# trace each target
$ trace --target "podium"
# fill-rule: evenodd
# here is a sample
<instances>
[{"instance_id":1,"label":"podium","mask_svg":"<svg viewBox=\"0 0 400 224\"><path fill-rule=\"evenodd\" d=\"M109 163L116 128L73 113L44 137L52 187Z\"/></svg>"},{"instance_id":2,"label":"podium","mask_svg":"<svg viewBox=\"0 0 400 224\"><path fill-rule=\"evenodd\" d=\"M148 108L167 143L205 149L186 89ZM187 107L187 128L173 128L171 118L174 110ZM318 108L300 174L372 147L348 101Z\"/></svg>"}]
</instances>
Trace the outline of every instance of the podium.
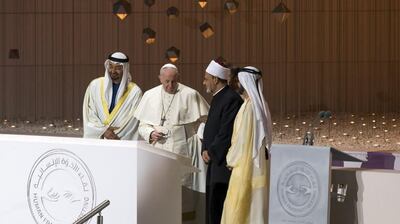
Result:
<instances>
[{"instance_id":1,"label":"podium","mask_svg":"<svg viewBox=\"0 0 400 224\"><path fill-rule=\"evenodd\" d=\"M365 152L350 151L349 154L356 157L367 161L361 163L353 162L346 162L340 163L334 162L334 167L332 170L331 182L337 186L339 184L348 186L345 201L338 201L332 196L330 212L330 218L331 224L364 224L387 223L399 223L400 217L399 209L400 195L399 189L400 183L400 153L384 152L380 151L376 152Z\"/></svg>"},{"instance_id":2,"label":"podium","mask_svg":"<svg viewBox=\"0 0 400 224\"><path fill-rule=\"evenodd\" d=\"M297 145L273 145L271 149L269 206L269 224L284 224L288 223L315 224L322 224L330 222L330 200L331 166L332 160L339 161L348 161L361 162L363 161L333 148Z\"/></svg>"},{"instance_id":3,"label":"podium","mask_svg":"<svg viewBox=\"0 0 400 224\"><path fill-rule=\"evenodd\" d=\"M1 176L0 193L2 200L0 204L0 223L15 224L25 223L40 224L70 224L78 218L89 211L102 201L108 199L112 204L101 212L104 217L104 223L145 224L161 223L172 224L181 223L182 216L181 207L181 178L184 173L194 171L190 159L149 146L143 142L103 140L72 138L14 135L0 135L0 168ZM96 223L95 217L87 223Z\"/></svg>"}]
</instances>

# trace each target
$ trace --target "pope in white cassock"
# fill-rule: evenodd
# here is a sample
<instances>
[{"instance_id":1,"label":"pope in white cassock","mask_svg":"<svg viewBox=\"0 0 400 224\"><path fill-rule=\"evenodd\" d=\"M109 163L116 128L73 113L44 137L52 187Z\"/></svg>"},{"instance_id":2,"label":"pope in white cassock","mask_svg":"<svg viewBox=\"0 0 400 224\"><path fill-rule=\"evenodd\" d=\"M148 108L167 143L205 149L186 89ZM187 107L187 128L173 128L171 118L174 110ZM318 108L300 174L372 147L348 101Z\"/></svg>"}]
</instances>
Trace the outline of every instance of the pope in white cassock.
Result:
<instances>
[{"instance_id":1,"label":"pope in white cassock","mask_svg":"<svg viewBox=\"0 0 400 224\"><path fill-rule=\"evenodd\" d=\"M261 73L258 69L251 66L239 69L238 77L241 91L241 95L244 101L235 119L234 128L231 142L231 146L226 157L227 162L227 166L232 168L232 170L227 195L225 200L221 223L226 224L263 224L268 222L268 203L269 181L269 168L268 153L267 149L270 149L272 138L272 133L271 118L268 106L263 96Z\"/></svg>"},{"instance_id":2,"label":"pope in white cassock","mask_svg":"<svg viewBox=\"0 0 400 224\"><path fill-rule=\"evenodd\" d=\"M105 76L92 80L86 91L83 103L83 118L84 136L85 138L134 140L138 140L138 129L139 121L134 118L134 113L142 96L142 91L135 83L131 82L132 78L129 72L129 58L121 52L117 52L110 55L105 62Z\"/></svg>"},{"instance_id":3,"label":"pope in white cassock","mask_svg":"<svg viewBox=\"0 0 400 224\"><path fill-rule=\"evenodd\" d=\"M201 158L201 145L202 131L198 131L201 126L201 121L208 115L209 106L205 99L195 90L178 82L178 78L179 74L176 66L172 64L167 64L161 67L159 77L161 84L145 92L141 101L136 111L135 116L140 121L139 132L141 136L149 143L158 148L162 149L192 158L192 165L200 169L202 173L196 173L192 180L186 179L184 185L197 191L205 192L205 179L206 167Z\"/></svg>"}]
</instances>

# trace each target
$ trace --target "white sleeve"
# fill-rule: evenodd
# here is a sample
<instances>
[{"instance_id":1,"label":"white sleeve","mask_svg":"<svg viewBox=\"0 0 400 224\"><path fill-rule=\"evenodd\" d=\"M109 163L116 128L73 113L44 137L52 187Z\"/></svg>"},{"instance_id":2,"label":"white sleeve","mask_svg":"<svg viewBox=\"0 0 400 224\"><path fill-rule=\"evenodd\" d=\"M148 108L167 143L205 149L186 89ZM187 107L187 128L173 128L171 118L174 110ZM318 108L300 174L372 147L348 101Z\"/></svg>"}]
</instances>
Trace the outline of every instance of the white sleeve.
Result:
<instances>
[{"instance_id":1,"label":"white sleeve","mask_svg":"<svg viewBox=\"0 0 400 224\"><path fill-rule=\"evenodd\" d=\"M106 130L107 128L101 121L97 114L95 107L95 103L94 103L90 93L91 91L92 86L90 84L85 94L83 105L83 122L84 134L84 138L101 138L101 137Z\"/></svg>"},{"instance_id":2,"label":"white sleeve","mask_svg":"<svg viewBox=\"0 0 400 224\"><path fill-rule=\"evenodd\" d=\"M203 137L203 136L205 124L203 121L201 124L200 122L200 124L197 131L197 135L202 141Z\"/></svg>"},{"instance_id":3,"label":"white sleeve","mask_svg":"<svg viewBox=\"0 0 400 224\"><path fill-rule=\"evenodd\" d=\"M155 130L153 126L152 125L141 122L140 121L139 128L139 133L142 138L148 143L150 143L150 137L151 133Z\"/></svg>"}]
</instances>

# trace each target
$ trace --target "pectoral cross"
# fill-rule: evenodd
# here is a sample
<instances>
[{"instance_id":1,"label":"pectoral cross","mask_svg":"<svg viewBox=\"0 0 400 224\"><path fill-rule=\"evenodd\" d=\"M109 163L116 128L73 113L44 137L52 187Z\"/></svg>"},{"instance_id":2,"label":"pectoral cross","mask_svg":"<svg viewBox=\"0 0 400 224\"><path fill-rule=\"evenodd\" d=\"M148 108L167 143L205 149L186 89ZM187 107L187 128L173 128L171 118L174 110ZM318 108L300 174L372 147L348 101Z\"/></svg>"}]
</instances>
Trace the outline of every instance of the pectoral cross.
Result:
<instances>
[{"instance_id":1,"label":"pectoral cross","mask_svg":"<svg viewBox=\"0 0 400 224\"><path fill-rule=\"evenodd\" d=\"M166 119L164 115L161 119L160 126L163 126L165 121L166 121Z\"/></svg>"}]
</instances>

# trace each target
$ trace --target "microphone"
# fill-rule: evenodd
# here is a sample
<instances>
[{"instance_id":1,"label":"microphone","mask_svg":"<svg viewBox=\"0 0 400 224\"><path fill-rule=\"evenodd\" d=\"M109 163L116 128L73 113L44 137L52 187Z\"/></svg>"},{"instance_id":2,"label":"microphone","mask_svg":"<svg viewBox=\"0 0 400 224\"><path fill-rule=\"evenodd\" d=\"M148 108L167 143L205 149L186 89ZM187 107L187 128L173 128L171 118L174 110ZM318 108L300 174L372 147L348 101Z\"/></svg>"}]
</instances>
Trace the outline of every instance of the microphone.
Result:
<instances>
[{"instance_id":1,"label":"microphone","mask_svg":"<svg viewBox=\"0 0 400 224\"><path fill-rule=\"evenodd\" d=\"M304 136L303 141L303 145L314 145L314 136L313 127L314 127L317 120L322 119L326 119L331 117L332 115L331 111L320 111L317 116L312 123L310 127L311 127L311 131L309 130L307 130Z\"/></svg>"},{"instance_id":2,"label":"microphone","mask_svg":"<svg viewBox=\"0 0 400 224\"><path fill-rule=\"evenodd\" d=\"M320 111L319 114L319 118L323 119L330 118L332 115L331 111Z\"/></svg>"},{"instance_id":3,"label":"microphone","mask_svg":"<svg viewBox=\"0 0 400 224\"><path fill-rule=\"evenodd\" d=\"M307 145L310 146L314 145L314 136L313 131L306 131L305 135L303 139L303 145Z\"/></svg>"},{"instance_id":4,"label":"microphone","mask_svg":"<svg viewBox=\"0 0 400 224\"><path fill-rule=\"evenodd\" d=\"M81 217L72 224L82 224L86 222L98 213L99 213L105 208L110 205L110 201L109 200L105 200L90 211ZM101 219L102 221L102 218Z\"/></svg>"}]
</instances>

